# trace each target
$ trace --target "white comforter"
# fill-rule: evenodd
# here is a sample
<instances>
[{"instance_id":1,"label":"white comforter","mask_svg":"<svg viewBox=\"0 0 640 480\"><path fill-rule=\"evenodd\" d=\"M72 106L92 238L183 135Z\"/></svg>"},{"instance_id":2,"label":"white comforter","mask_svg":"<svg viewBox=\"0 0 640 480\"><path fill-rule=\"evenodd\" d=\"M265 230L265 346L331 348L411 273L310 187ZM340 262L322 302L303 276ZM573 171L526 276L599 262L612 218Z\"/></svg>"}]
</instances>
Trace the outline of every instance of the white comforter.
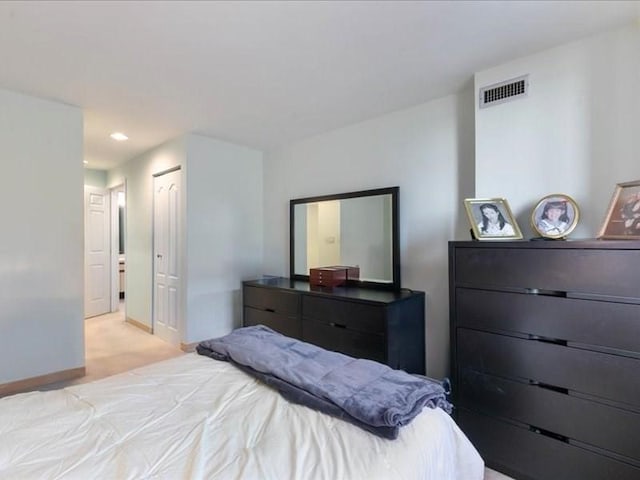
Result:
<instances>
[{"instance_id":1,"label":"white comforter","mask_svg":"<svg viewBox=\"0 0 640 480\"><path fill-rule=\"evenodd\" d=\"M194 354L189 354L102 380L56 391L28 393L0 399L0 479L272 479L332 479L385 479L481 480L483 476L483 462L474 448L446 413L441 410L426 409L392 441L379 438L345 422L288 402L276 392L262 385L231 365Z\"/></svg>"}]
</instances>

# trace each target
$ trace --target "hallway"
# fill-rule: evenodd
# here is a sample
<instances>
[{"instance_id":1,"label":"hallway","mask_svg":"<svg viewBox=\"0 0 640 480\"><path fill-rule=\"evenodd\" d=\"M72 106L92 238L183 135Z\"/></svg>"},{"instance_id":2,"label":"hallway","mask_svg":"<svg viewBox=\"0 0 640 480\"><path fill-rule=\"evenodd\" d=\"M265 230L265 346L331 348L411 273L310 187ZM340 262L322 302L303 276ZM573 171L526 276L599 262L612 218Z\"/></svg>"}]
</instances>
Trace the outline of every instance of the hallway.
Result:
<instances>
[{"instance_id":1,"label":"hallway","mask_svg":"<svg viewBox=\"0 0 640 480\"><path fill-rule=\"evenodd\" d=\"M174 347L154 336L124 321L124 306L122 303L119 311L85 319L85 340L86 376L72 380L55 383L40 387L34 390L52 390L76 384L86 383L152 363L184 354L179 348Z\"/></svg>"},{"instance_id":2,"label":"hallway","mask_svg":"<svg viewBox=\"0 0 640 480\"><path fill-rule=\"evenodd\" d=\"M86 376L75 383L84 383L142 366L147 364L184 354L181 350L146 332L124 321L124 308L122 304L119 311L86 319L85 328Z\"/></svg>"}]
</instances>

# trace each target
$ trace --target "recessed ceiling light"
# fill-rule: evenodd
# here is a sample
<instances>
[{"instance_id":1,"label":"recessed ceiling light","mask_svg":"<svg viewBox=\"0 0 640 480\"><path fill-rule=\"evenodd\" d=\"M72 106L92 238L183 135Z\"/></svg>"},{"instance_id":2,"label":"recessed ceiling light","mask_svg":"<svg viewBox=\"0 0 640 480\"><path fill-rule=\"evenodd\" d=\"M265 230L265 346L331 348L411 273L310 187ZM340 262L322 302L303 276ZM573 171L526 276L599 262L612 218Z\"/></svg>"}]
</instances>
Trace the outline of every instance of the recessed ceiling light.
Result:
<instances>
[{"instance_id":1,"label":"recessed ceiling light","mask_svg":"<svg viewBox=\"0 0 640 480\"><path fill-rule=\"evenodd\" d=\"M89 162L87 160L83 160L83 164L87 165Z\"/></svg>"},{"instance_id":2,"label":"recessed ceiling light","mask_svg":"<svg viewBox=\"0 0 640 480\"><path fill-rule=\"evenodd\" d=\"M120 132L115 132L110 135L110 137L113 139L117 141L124 141L128 140L128 137L124 134Z\"/></svg>"}]
</instances>

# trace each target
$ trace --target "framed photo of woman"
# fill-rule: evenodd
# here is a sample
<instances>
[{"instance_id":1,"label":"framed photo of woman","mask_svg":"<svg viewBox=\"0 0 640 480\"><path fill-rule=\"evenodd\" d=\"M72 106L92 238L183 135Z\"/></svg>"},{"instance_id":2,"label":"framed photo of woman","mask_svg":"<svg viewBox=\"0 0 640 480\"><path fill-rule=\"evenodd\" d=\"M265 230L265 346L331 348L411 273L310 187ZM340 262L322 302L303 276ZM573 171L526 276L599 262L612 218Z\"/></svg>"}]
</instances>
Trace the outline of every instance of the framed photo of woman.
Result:
<instances>
[{"instance_id":1,"label":"framed photo of woman","mask_svg":"<svg viewBox=\"0 0 640 480\"><path fill-rule=\"evenodd\" d=\"M605 239L640 239L640 180L617 184L607 212L607 215L598 235L598 238Z\"/></svg>"},{"instance_id":2,"label":"framed photo of woman","mask_svg":"<svg viewBox=\"0 0 640 480\"><path fill-rule=\"evenodd\" d=\"M464 203L474 237L478 240L511 240L524 238L505 198L492 198L490 199L465 199Z\"/></svg>"},{"instance_id":3,"label":"framed photo of woman","mask_svg":"<svg viewBox=\"0 0 640 480\"><path fill-rule=\"evenodd\" d=\"M552 239L562 239L569 235L575 228L579 219L579 209L575 201L569 196L562 194L551 194L540 199L533 211L531 217L531 223L533 230L537 232L541 237Z\"/></svg>"}]
</instances>

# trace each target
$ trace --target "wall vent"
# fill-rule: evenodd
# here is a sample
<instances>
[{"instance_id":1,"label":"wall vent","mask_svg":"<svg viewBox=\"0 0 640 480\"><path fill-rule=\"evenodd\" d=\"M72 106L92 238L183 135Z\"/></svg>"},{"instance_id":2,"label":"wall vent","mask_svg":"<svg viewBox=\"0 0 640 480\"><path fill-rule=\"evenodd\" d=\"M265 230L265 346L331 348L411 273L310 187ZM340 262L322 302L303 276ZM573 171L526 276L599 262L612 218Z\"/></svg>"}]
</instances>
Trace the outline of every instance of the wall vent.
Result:
<instances>
[{"instance_id":1,"label":"wall vent","mask_svg":"<svg viewBox=\"0 0 640 480\"><path fill-rule=\"evenodd\" d=\"M485 108L510 101L527 96L529 87L528 74L523 76L481 88L479 94L479 108Z\"/></svg>"}]
</instances>

